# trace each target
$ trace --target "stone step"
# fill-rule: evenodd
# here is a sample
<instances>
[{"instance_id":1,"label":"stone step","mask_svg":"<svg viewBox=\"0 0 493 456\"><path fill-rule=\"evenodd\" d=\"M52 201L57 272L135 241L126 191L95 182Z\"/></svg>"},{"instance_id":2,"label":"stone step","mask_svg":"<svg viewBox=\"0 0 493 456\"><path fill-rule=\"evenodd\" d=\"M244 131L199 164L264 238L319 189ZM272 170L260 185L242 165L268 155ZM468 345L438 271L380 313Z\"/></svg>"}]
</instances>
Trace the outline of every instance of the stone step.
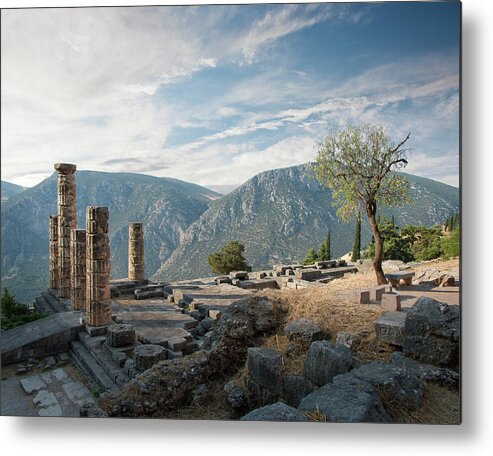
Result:
<instances>
[{"instance_id":1,"label":"stone step","mask_svg":"<svg viewBox=\"0 0 493 456\"><path fill-rule=\"evenodd\" d=\"M46 292L42 292L42 296L45 300L48 303L55 313L62 312L66 311L65 305L56 297L49 291L44 291Z\"/></svg>"},{"instance_id":2,"label":"stone step","mask_svg":"<svg viewBox=\"0 0 493 456\"><path fill-rule=\"evenodd\" d=\"M79 339L86 349L102 368L115 384L121 387L130 381L130 379L126 372L119 366L109 351L105 349L104 345L106 338L105 336L91 336L85 332L81 332L79 335Z\"/></svg>"},{"instance_id":3,"label":"stone step","mask_svg":"<svg viewBox=\"0 0 493 456\"><path fill-rule=\"evenodd\" d=\"M35 298L34 307L36 311L42 313L52 314L55 312L54 311L49 304L44 298L43 296L39 296Z\"/></svg>"},{"instance_id":4,"label":"stone step","mask_svg":"<svg viewBox=\"0 0 493 456\"><path fill-rule=\"evenodd\" d=\"M70 354L83 373L88 374L89 379L103 392L107 392L111 394L117 393L119 391L119 387L115 384L98 362L84 346L80 341L72 341L71 344Z\"/></svg>"}]
</instances>

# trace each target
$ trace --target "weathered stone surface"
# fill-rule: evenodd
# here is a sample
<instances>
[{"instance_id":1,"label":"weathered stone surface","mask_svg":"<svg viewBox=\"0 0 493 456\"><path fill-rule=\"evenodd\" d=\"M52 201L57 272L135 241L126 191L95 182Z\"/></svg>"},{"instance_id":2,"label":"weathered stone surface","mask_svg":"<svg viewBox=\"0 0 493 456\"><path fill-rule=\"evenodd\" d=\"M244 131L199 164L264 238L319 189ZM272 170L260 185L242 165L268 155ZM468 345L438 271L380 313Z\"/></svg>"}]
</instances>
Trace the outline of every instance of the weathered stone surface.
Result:
<instances>
[{"instance_id":1,"label":"weathered stone surface","mask_svg":"<svg viewBox=\"0 0 493 456\"><path fill-rule=\"evenodd\" d=\"M107 336L107 343L112 347L120 347L133 344L135 341L135 331L132 325L128 324L116 324L108 327Z\"/></svg>"},{"instance_id":2,"label":"weathered stone surface","mask_svg":"<svg viewBox=\"0 0 493 456\"><path fill-rule=\"evenodd\" d=\"M240 410L244 409L247 405L247 397L244 391L237 384L232 381L229 382L224 385L224 390L226 394L226 399L228 403L233 410Z\"/></svg>"},{"instance_id":3,"label":"weathered stone surface","mask_svg":"<svg viewBox=\"0 0 493 456\"><path fill-rule=\"evenodd\" d=\"M109 276L110 268L109 261L110 251L109 253L108 223L109 213L108 208L104 207L88 206L86 210L86 299L87 325L94 327L103 327L111 324L111 308L109 300L111 296L109 281ZM95 266L99 267L97 271L92 268Z\"/></svg>"},{"instance_id":4,"label":"weathered stone surface","mask_svg":"<svg viewBox=\"0 0 493 456\"><path fill-rule=\"evenodd\" d=\"M25 393L29 395L36 391L43 389L47 386L45 382L38 373L21 379L20 383Z\"/></svg>"},{"instance_id":5,"label":"weathered stone surface","mask_svg":"<svg viewBox=\"0 0 493 456\"><path fill-rule=\"evenodd\" d=\"M370 291L366 290L359 292L359 303L362 304L369 304L370 300Z\"/></svg>"},{"instance_id":6,"label":"weathered stone surface","mask_svg":"<svg viewBox=\"0 0 493 456\"><path fill-rule=\"evenodd\" d=\"M298 409L303 412L312 412L317 411L323 415L327 421L334 422L350 423L369 422L392 422L391 418L383 406L380 399L376 394L372 385L362 382L361 383L343 384L337 384L329 383L310 394L303 399Z\"/></svg>"},{"instance_id":7,"label":"weathered stone surface","mask_svg":"<svg viewBox=\"0 0 493 456\"><path fill-rule=\"evenodd\" d=\"M314 341L323 339L325 335L320 327L312 321L304 318L300 318L291 322L284 327L284 333L290 340L295 341L299 341L306 344L309 344Z\"/></svg>"},{"instance_id":8,"label":"weathered stone surface","mask_svg":"<svg viewBox=\"0 0 493 456\"><path fill-rule=\"evenodd\" d=\"M128 276L129 280L144 280L145 275L144 268L144 240L142 223L129 223L128 264Z\"/></svg>"},{"instance_id":9,"label":"weathered stone surface","mask_svg":"<svg viewBox=\"0 0 493 456\"><path fill-rule=\"evenodd\" d=\"M459 364L460 318L459 306L451 306L426 297L420 297L406 314L405 325L404 352L423 362L457 368Z\"/></svg>"},{"instance_id":10,"label":"weathered stone surface","mask_svg":"<svg viewBox=\"0 0 493 456\"><path fill-rule=\"evenodd\" d=\"M299 269L295 270L295 277L302 280L311 281L317 280L321 278L322 276L322 271L318 269Z\"/></svg>"},{"instance_id":11,"label":"weathered stone surface","mask_svg":"<svg viewBox=\"0 0 493 456\"><path fill-rule=\"evenodd\" d=\"M253 382L259 386L278 396L282 396L283 383L282 383L281 360L281 355L272 349L251 347L248 350L247 364L249 381Z\"/></svg>"},{"instance_id":12,"label":"weathered stone surface","mask_svg":"<svg viewBox=\"0 0 493 456\"><path fill-rule=\"evenodd\" d=\"M383 293L381 296L381 307L382 309L387 311L396 312L401 310L401 296L394 293Z\"/></svg>"},{"instance_id":13,"label":"weathered stone surface","mask_svg":"<svg viewBox=\"0 0 493 456\"><path fill-rule=\"evenodd\" d=\"M232 271L231 273L230 271L229 277L232 279L244 280L248 280L249 276L247 271Z\"/></svg>"},{"instance_id":14,"label":"weathered stone surface","mask_svg":"<svg viewBox=\"0 0 493 456\"><path fill-rule=\"evenodd\" d=\"M352 370L349 373L337 376L333 380L333 384L349 384L355 381L359 381L370 384L377 388L377 392L411 410L415 410L421 406L424 391L424 387L422 381L417 376L391 364L386 364L379 361L375 361Z\"/></svg>"},{"instance_id":15,"label":"weathered stone surface","mask_svg":"<svg viewBox=\"0 0 493 456\"><path fill-rule=\"evenodd\" d=\"M243 421L276 421L299 422L307 421L306 417L296 409L278 401L277 403L265 406L254 410L245 415L240 419Z\"/></svg>"},{"instance_id":16,"label":"weathered stone surface","mask_svg":"<svg viewBox=\"0 0 493 456\"><path fill-rule=\"evenodd\" d=\"M429 364L424 364L409 358L400 352L395 352L390 355L390 362L394 365L403 369L407 372L418 377L423 380L433 382L445 387L452 389L458 389L460 382L460 374L452 370L446 368L434 366Z\"/></svg>"},{"instance_id":17,"label":"weathered stone surface","mask_svg":"<svg viewBox=\"0 0 493 456\"><path fill-rule=\"evenodd\" d=\"M383 293L388 292L390 292L389 286L385 285L380 285L382 286L372 287L370 290L370 300L373 302L380 302L382 298Z\"/></svg>"},{"instance_id":18,"label":"weathered stone surface","mask_svg":"<svg viewBox=\"0 0 493 456\"><path fill-rule=\"evenodd\" d=\"M337 375L347 372L352 367L352 355L350 350L346 347L342 345L333 344L327 341L316 341L311 344L306 357L304 367L305 377L315 385L320 386L324 385L329 382Z\"/></svg>"},{"instance_id":19,"label":"weathered stone surface","mask_svg":"<svg viewBox=\"0 0 493 456\"><path fill-rule=\"evenodd\" d=\"M339 344L351 349L361 341L361 337L358 335L345 332L339 332L336 337L336 344Z\"/></svg>"},{"instance_id":20,"label":"weathered stone surface","mask_svg":"<svg viewBox=\"0 0 493 456\"><path fill-rule=\"evenodd\" d=\"M298 407L302 399L316 389L314 385L303 376L299 375L290 375L284 377L284 397L288 405L295 407Z\"/></svg>"},{"instance_id":21,"label":"weathered stone surface","mask_svg":"<svg viewBox=\"0 0 493 456\"><path fill-rule=\"evenodd\" d=\"M70 283L71 279L70 272L71 268L70 255L70 230L77 228L76 215L76 197L75 176L76 166L72 164L61 163L57 163L53 166L58 173L58 186L57 190L58 198L58 215L57 219L58 225L58 282L59 296L63 298L70 298L71 285Z\"/></svg>"},{"instance_id":22,"label":"weathered stone surface","mask_svg":"<svg viewBox=\"0 0 493 456\"><path fill-rule=\"evenodd\" d=\"M50 283L49 285L50 289L57 289L59 284L58 283L58 216L50 216L49 221L49 261Z\"/></svg>"},{"instance_id":23,"label":"weathered stone surface","mask_svg":"<svg viewBox=\"0 0 493 456\"><path fill-rule=\"evenodd\" d=\"M404 343L405 325L406 314L403 312L387 312L374 321L374 326L376 334L379 340L394 345L400 346L402 347Z\"/></svg>"},{"instance_id":24,"label":"weathered stone surface","mask_svg":"<svg viewBox=\"0 0 493 456\"><path fill-rule=\"evenodd\" d=\"M87 273L86 266L86 230L71 229L70 260L71 270L70 274L71 282L71 299L73 310L86 310L86 279Z\"/></svg>"},{"instance_id":25,"label":"weathered stone surface","mask_svg":"<svg viewBox=\"0 0 493 456\"><path fill-rule=\"evenodd\" d=\"M164 347L157 345L147 344L135 347L134 351L134 355L135 365L138 370L143 371L148 369L158 362L162 360L166 359L166 350Z\"/></svg>"}]
</instances>

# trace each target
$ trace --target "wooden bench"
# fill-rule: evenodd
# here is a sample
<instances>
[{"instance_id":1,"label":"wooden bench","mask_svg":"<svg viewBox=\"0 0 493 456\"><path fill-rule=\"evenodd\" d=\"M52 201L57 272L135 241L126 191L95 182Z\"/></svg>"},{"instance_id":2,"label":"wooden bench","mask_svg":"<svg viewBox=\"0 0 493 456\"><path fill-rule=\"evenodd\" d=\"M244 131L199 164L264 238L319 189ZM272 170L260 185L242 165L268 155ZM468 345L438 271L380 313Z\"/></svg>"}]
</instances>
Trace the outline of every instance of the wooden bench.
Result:
<instances>
[{"instance_id":1,"label":"wooden bench","mask_svg":"<svg viewBox=\"0 0 493 456\"><path fill-rule=\"evenodd\" d=\"M410 286L412 283L413 276L415 276L415 272L403 271L398 271L400 272L396 272L385 274L385 276L388 280L392 286L393 288L397 288L401 281L403 281L404 285Z\"/></svg>"}]
</instances>

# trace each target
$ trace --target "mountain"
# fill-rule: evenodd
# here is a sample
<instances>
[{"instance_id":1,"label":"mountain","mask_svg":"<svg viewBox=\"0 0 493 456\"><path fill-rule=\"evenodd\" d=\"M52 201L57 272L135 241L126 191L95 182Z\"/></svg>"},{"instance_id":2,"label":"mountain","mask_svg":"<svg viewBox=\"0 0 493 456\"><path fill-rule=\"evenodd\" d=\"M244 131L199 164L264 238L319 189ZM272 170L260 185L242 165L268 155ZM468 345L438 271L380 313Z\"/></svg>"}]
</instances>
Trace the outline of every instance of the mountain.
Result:
<instances>
[{"instance_id":1,"label":"mountain","mask_svg":"<svg viewBox=\"0 0 493 456\"><path fill-rule=\"evenodd\" d=\"M110 220L111 278L127 277L127 261L128 223L138 221L144 223L145 261L146 276L151 276L171 254L182 240L186 230L208 207L210 203L220 196L216 193L200 186L172 179L127 173L107 173L91 171L76 171L76 179L78 228L85 229L85 210L88 205L109 206ZM28 302L48 286L48 216L57 213L57 175L55 173L38 185L12 197L1 206L2 287L7 286L21 301Z\"/></svg>"},{"instance_id":2,"label":"mountain","mask_svg":"<svg viewBox=\"0 0 493 456\"><path fill-rule=\"evenodd\" d=\"M188 229L182 242L171 256L154 275L153 279L182 279L208 276L212 274L207 262L207 254L219 250L227 241L238 240L245 245L245 257L254 270L269 267L278 262L287 263L301 261L311 246L317 247L325 237L329 226L331 231L331 244L333 256L341 256L352 249L355 222L343 223L336 215L336 210L332 205L331 190L321 188L304 165L293 167L268 171L257 175L235 190L212 204ZM429 226L443 221L459 209L459 189L425 178L404 174L411 184L410 196L413 203L390 211L384 209L378 212L389 215L393 212L397 224L401 226L412 224ZM372 237L367 221L363 216L362 225L362 245L366 245Z\"/></svg>"},{"instance_id":3,"label":"mountain","mask_svg":"<svg viewBox=\"0 0 493 456\"><path fill-rule=\"evenodd\" d=\"M25 190L25 187L24 187L11 183L2 180L1 183L1 200L2 202L6 201L13 196Z\"/></svg>"}]
</instances>

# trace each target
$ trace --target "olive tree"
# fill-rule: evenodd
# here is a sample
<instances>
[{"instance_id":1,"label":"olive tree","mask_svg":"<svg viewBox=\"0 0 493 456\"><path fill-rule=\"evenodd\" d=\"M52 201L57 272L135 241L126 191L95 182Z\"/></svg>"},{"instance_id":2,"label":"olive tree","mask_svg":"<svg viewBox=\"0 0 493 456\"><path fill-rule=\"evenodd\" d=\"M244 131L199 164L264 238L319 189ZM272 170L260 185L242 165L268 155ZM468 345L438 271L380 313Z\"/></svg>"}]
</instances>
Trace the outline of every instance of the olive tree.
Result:
<instances>
[{"instance_id":1,"label":"olive tree","mask_svg":"<svg viewBox=\"0 0 493 456\"><path fill-rule=\"evenodd\" d=\"M394 172L408 164L406 157L409 150L403 147L410 137L410 132L401 142L395 143L387 135L384 127L368 125L351 126L343 130L328 135L320 144L313 169L318 182L332 190L333 204L338 207L337 215L346 222L361 210L366 212L375 242L375 253L373 264L378 284L387 283L382 267L383 253L383 241L376 219L377 205L396 206L408 203L409 183L405 178Z\"/></svg>"}]
</instances>

